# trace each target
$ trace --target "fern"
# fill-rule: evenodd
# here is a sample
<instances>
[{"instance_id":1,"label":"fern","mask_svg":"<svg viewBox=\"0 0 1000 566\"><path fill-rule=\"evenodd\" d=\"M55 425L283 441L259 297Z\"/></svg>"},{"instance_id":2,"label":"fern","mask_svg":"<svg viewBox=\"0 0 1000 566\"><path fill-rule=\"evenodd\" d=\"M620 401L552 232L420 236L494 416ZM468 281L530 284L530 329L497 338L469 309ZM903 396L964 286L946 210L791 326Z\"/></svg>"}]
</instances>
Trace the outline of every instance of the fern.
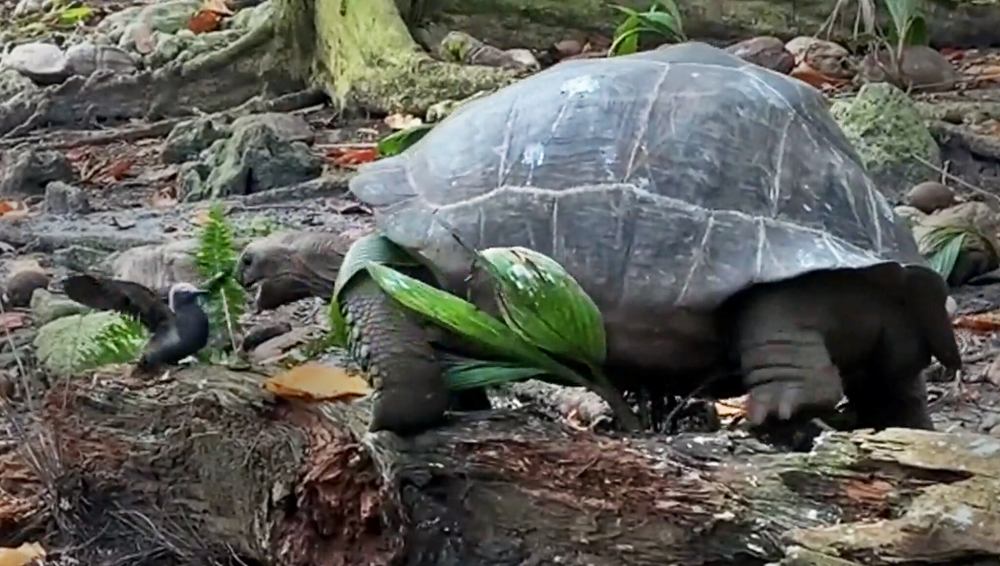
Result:
<instances>
[{"instance_id":1,"label":"fern","mask_svg":"<svg viewBox=\"0 0 1000 566\"><path fill-rule=\"evenodd\" d=\"M199 246L196 255L196 263L200 273L206 280L225 274L223 281L212 290L208 297L208 313L213 328L225 334L235 350L237 321L243 313L246 298L244 289L233 279L238 255L234 242L233 230L226 218L221 204L215 202L209 209L207 221L201 229Z\"/></svg>"},{"instance_id":2,"label":"fern","mask_svg":"<svg viewBox=\"0 0 1000 566\"><path fill-rule=\"evenodd\" d=\"M130 316L119 314L117 318L106 324L94 338L85 342L81 346L81 363L88 368L97 367L110 364L134 362L138 359L145 344L149 337L149 333L139 320Z\"/></svg>"}]
</instances>

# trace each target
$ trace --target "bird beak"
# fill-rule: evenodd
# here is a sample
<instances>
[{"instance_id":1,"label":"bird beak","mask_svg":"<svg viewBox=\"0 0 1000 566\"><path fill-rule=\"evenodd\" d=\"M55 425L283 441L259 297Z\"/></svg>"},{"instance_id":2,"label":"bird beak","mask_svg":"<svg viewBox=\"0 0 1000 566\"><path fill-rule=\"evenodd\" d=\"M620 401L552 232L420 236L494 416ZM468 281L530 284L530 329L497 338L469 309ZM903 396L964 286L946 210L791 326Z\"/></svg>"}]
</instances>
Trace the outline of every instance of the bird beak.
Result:
<instances>
[{"instance_id":1,"label":"bird beak","mask_svg":"<svg viewBox=\"0 0 1000 566\"><path fill-rule=\"evenodd\" d=\"M200 288L195 290L192 292L198 296L205 296L209 294L208 290L200 289Z\"/></svg>"}]
</instances>

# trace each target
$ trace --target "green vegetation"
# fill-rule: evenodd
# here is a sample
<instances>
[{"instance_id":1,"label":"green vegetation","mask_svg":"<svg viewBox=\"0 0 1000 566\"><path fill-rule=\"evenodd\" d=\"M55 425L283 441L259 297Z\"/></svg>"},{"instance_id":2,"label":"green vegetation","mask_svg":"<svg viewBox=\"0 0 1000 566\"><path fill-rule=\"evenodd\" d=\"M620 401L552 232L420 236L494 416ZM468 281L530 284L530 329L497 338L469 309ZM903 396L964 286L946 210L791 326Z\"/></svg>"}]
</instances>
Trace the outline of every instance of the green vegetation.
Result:
<instances>
[{"instance_id":1,"label":"green vegetation","mask_svg":"<svg viewBox=\"0 0 1000 566\"><path fill-rule=\"evenodd\" d=\"M638 420L618 391L600 370L606 356L606 341L602 316L596 305L570 274L551 258L526 248L493 248L475 253L478 263L496 282L497 302L501 307L502 321L484 312L468 301L406 275L389 266L415 262L404 252L384 237L370 236L357 241L345 257L335 289L330 311L332 330L339 340L346 341L346 330L337 297L349 280L363 270L390 296L405 307L484 349L496 360L462 359L448 368L449 386L453 389L498 385L533 377L545 378L558 383L588 387L607 401L625 429L638 429ZM585 367L588 371L580 373L572 365Z\"/></svg>"},{"instance_id":2,"label":"green vegetation","mask_svg":"<svg viewBox=\"0 0 1000 566\"><path fill-rule=\"evenodd\" d=\"M243 313L246 298L244 289L231 276L235 271L238 255L234 242L233 229L225 218L225 213L220 203L214 203L209 210L207 220L199 236L199 246L195 257L197 266L202 277L207 280L212 280L220 276L224 278L218 285L213 285L207 298L210 323L214 331L219 332L224 330L235 352L236 348L238 320Z\"/></svg>"},{"instance_id":3,"label":"green vegetation","mask_svg":"<svg viewBox=\"0 0 1000 566\"><path fill-rule=\"evenodd\" d=\"M640 12L624 6L615 5L614 8L625 14L625 18L615 30L613 42L609 50L609 56L632 54L638 51L640 35L644 33L651 33L670 41L685 41L686 37L683 30L683 23L681 15L673 0L654 0L646 12Z\"/></svg>"}]
</instances>

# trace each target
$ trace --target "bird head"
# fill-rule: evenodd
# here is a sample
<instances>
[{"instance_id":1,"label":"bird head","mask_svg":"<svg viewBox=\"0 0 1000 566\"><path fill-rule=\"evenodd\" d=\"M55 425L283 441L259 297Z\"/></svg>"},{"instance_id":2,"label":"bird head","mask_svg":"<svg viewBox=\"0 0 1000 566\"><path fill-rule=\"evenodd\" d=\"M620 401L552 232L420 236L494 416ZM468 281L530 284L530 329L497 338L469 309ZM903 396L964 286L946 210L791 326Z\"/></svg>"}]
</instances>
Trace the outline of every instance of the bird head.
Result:
<instances>
[{"instance_id":1,"label":"bird head","mask_svg":"<svg viewBox=\"0 0 1000 566\"><path fill-rule=\"evenodd\" d=\"M171 310L176 311L179 307L190 304L196 303L198 297L205 295L206 291L186 282L179 282L171 285L168 296L168 303Z\"/></svg>"}]
</instances>

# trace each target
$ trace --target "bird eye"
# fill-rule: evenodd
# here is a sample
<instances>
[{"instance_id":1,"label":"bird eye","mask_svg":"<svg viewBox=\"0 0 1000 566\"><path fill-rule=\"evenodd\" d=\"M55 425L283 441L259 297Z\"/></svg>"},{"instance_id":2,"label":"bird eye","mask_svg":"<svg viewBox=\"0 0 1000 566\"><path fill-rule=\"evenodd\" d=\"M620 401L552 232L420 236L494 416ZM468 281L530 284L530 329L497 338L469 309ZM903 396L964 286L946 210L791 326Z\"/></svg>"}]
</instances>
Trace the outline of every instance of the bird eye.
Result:
<instances>
[{"instance_id":1,"label":"bird eye","mask_svg":"<svg viewBox=\"0 0 1000 566\"><path fill-rule=\"evenodd\" d=\"M249 266L252 262L252 256L249 254L244 254L242 260L243 265L245 266Z\"/></svg>"}]
</instances>

